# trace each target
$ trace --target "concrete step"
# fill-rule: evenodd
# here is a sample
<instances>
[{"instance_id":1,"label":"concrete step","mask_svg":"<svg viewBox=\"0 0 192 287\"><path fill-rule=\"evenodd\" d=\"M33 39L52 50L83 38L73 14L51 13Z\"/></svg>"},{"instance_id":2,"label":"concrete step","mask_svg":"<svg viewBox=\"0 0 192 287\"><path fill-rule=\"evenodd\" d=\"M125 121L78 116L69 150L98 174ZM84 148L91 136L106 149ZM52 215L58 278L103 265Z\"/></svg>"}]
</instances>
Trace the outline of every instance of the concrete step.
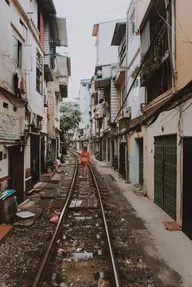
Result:
<instances>
[{"instance_id":1,"label":"concrete step","mask_svg":"<svg viewBox=\"0 0 192 287\"><path fill-rule=\"evenodd\" d=\"M51 178L54 176L55 172L56 171L46 174L42 174L40 177L40 182L50 182Z\"/></svg>"}]
</instances>

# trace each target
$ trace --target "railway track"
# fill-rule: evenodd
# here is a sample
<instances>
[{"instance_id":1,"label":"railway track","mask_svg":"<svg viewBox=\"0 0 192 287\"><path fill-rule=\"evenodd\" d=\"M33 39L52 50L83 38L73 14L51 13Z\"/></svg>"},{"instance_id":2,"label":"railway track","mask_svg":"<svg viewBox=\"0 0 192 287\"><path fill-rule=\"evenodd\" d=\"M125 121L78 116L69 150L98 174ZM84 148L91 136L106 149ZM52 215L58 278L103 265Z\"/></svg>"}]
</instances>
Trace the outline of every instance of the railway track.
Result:
<instances>
[{"instance_id":1,"label":"railway track","mask_svg":"<svg viewBox=\"0 0 192 287\"><path fill-rule=\"evenodd\" d=\"M90 164L86 179L82 179L79 163L79 155L73 151L76 158L76 163L70 188L64 205L60 214L59 221L33 283L32 287L47 286L70 286L79 287L104 286L108 287L111 286L118 287L120 286L118 274L109 232L101 195L101 191L103 183L98 181L93 169Z\"/></svg>"}]
</instances>

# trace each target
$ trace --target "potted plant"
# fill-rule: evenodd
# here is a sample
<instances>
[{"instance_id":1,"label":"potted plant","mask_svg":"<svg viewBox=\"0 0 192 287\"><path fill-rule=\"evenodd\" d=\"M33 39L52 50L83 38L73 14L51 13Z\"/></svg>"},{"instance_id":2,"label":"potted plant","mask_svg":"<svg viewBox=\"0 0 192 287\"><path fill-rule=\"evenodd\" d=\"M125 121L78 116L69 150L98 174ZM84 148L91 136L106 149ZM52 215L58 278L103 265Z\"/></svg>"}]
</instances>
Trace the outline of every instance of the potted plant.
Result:
<instances>
[{"instance_id":1,"label":"potted plant","mask_svg":"<svg viewBox=\"0 0 192 287\"><path fill-rule=\"evenodd\" d=\"M49 172L54 171L55 167L55 165L51 151L49 151L48 150L46 163L47 169L48 174Z\"/></svg>"}]
</instances>

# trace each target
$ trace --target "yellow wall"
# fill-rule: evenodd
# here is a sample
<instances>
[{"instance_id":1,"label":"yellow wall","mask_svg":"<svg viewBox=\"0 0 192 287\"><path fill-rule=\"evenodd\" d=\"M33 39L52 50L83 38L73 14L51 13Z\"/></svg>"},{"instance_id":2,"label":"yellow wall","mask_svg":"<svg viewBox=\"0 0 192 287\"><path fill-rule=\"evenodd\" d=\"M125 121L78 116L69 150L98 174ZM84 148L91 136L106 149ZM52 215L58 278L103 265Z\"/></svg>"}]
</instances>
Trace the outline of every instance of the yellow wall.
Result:
<instances>
[{"instance_id":1,"label":"yellow wall","mask_svg":"<svg viewBox=\"0 0 192 287\"><path fill-rule=\"evenodd\" d=\"M191 16L192 6L192 1L190 0L185 0L184 3L180 0L176 0L176 20L175 18L176 24L175 22L176 28L176 60L177 82L177 90L178 90L185 86L188 82L192 80L192 65L191 61L192 57L192 20ZM191 43L187 43L190 39Z\"/></svg>"}]
</instances>

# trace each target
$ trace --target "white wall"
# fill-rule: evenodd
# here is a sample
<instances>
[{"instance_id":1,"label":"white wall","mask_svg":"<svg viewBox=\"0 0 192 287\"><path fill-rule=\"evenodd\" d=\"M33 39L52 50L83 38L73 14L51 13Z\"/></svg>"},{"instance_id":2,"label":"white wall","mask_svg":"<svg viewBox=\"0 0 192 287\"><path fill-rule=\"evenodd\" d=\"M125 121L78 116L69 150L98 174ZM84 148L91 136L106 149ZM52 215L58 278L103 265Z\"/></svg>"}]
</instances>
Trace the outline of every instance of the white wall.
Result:
<instances>
[{"instance_id":1,"label":"white wall","mask_svg":"<svg viewBox=\"0 0 192 287\"><path fill-rule=\"evenodd\" d=\"M24 160L25 158L24 165L25 165L24 170L26 173L26 169L32 168L31 167L31 148L30 139L30 135L27 140L27 141L24 152Z\"/></svg>"},{"instance_id":2,"label":"white wall","mask_svg":"<svg viewBox=\"0 0 192 287\"><path fill-rule=\"evenodd\" d=\"M99 24L99 33L98 52L99 60L98 65L110 65L108 64L116 63L118 59L118 47L112 46L111 47L111 43L115 27L116 23L116 21L110 21L112 22L108 22Z\"/></svg>"},{"instance_id":3,"label":"white wall","mask_svg":"<svg viewBox=\"0 0 192 287\"><path fill-rule=\"evenodd\" d=\"M8 150L9 149L5 148L4 144L0 144L0 152L4 152L2 153L7 155L7 158L2 160L1 162L0 160L0 178L2 178L8 176Z\"/></svg>"},{"instance_id":4,"label":"white wall","mask_svg":"<svg viewBox=\"0 0 192 287\"><path fill-rule=\"evenodd\" d=\"M22 7L26 14L27 13L33 13L29 15L33 20L36 26L37 26L38 16L37 12L38 10L38 5L36 0L31 0L33 1L27 0L18 0L18 1Z\"/></svg>"},{"instance_id":5,"label":"white wall","mask_svg":"<svg viewBox=\"0 0 192 287\"><path fill-rule=\"evenodd\" d=\"M128 92L132 84L135 77L134 73L136 70L140 65L141 60L140 51L140 37L135 34L131 36L130 37L130 32L129 34L128 42L127 61L127 65L128 69L127 76L128 77L127 82L127 92ZM145 88L141 88L140 85L140 79L138 76L137 81L138 85L133 88L132 89L128 97L128 102L127 100L128 106L132 107L131 108L131 118L133 119L141 115L140 105L145 102ZM134 1L130 7L128 18L129 20L135 8L135 24L137 27L137 10L135 6Z\"/></svg>"},{"instance_id":6,"label":"white wall","mask_svg":"<svg viewBox=\"0 0 192 287\"><path fill-rule=\"evenodd\" d=\"M154 124L148 128L147 127L145 142L145 161L147 167L145 175L146 181L147 194L150 199L154 201L154 137L166 135L177 134L177 220L178 224L182 224L182 218L181 214L182 206L182 193L183 189L182 176L182 163L183 159L182 150L182 141L180 137L185 136L192 136L191 123L192 106L188 106L192 103L192 100L190 100L184 104L183 103L182 110L187 110L182 113L181 119L178 109L176 109L162 113ZM178 128L179 126L179 121L181 126L181 132L180 134ZM165 129L162 132L162 126Z\"/></svg>"},{"instance_id":7,"label":"white wall","mask_svg":"<svg viewBox=\"0 0 192 287\"><path fill-rule=\"evenodd\" d=\"M36 49L38 48L40 53L43 54L39 47L30 30L27 29L27 35L24 29L20 22L20 18L27 27L27 24L23 17L20 14L18 9L12 0L10 6L7 5L5 1L0 1L0 23L3 28L0 34L0 40L1 44L0 51L0 73L1 77L0 81L0 85L14 94L13 77L14 73L22 74L26 80L27 96L30 106L34 113L43 117L44 115L44 97L36 92ZM22 70L20 70L12 60L13 46L13 33L22 43ZM33 1L32 10L35 16L37 13L37 6L36 1ZM27 11L28 5L24 2L29 2L27 1L23 0L19 2L24 5L24 7Z\"/></svg>"},{"instance_id":8,"label":"white wall","mask_svg":"<svg viewBox=\"0 0 192 287\"><path fill-rule=\"evenodd\" d=\"M133 37L129 39L128 46L127 64L128 68L129 66L134 59L136 55L137 55L140 48L140 41L139 36L135 36L137 35L133 36Z\"/></svg>"},{"instance_id":9,"label":"white wall","mask_svg":"<svg viewBox=\"0 0 192 287\"><path fill-rule=\"evenodd\" d=\"M137 80L138 82L138 86L132 89L128 97L128 102L127 100L128 106L131 106L131 118L133 119L141 115L141 111L140 106L142 103L145 103L145 88L141 87L140 86L140 79L138 76ZM132 63L132 64L128 70L128 86L127 91L129 90L133 82L134 78L132 77L131 76L133 72L139 64L140 62L140 54L137 54L136 58L135 59Z\"/></svg>"},{"instance_id":10,"label":"white wall","mask_svg":"<svg viewBox=\"0 0 192 287\"><path fill-rule=\"evenodd\" d=\"M80 124L79 123L79 128L81 129L85 129L88 124L89 126L89 119L90 101L90 92L88 88L90 82L89 78L88 80L82 81L80 85L80 110L82 114L82 120ZM86 83L86 85L84 88L82 84L82 83Z\"/></svg>"}]
</instances>

